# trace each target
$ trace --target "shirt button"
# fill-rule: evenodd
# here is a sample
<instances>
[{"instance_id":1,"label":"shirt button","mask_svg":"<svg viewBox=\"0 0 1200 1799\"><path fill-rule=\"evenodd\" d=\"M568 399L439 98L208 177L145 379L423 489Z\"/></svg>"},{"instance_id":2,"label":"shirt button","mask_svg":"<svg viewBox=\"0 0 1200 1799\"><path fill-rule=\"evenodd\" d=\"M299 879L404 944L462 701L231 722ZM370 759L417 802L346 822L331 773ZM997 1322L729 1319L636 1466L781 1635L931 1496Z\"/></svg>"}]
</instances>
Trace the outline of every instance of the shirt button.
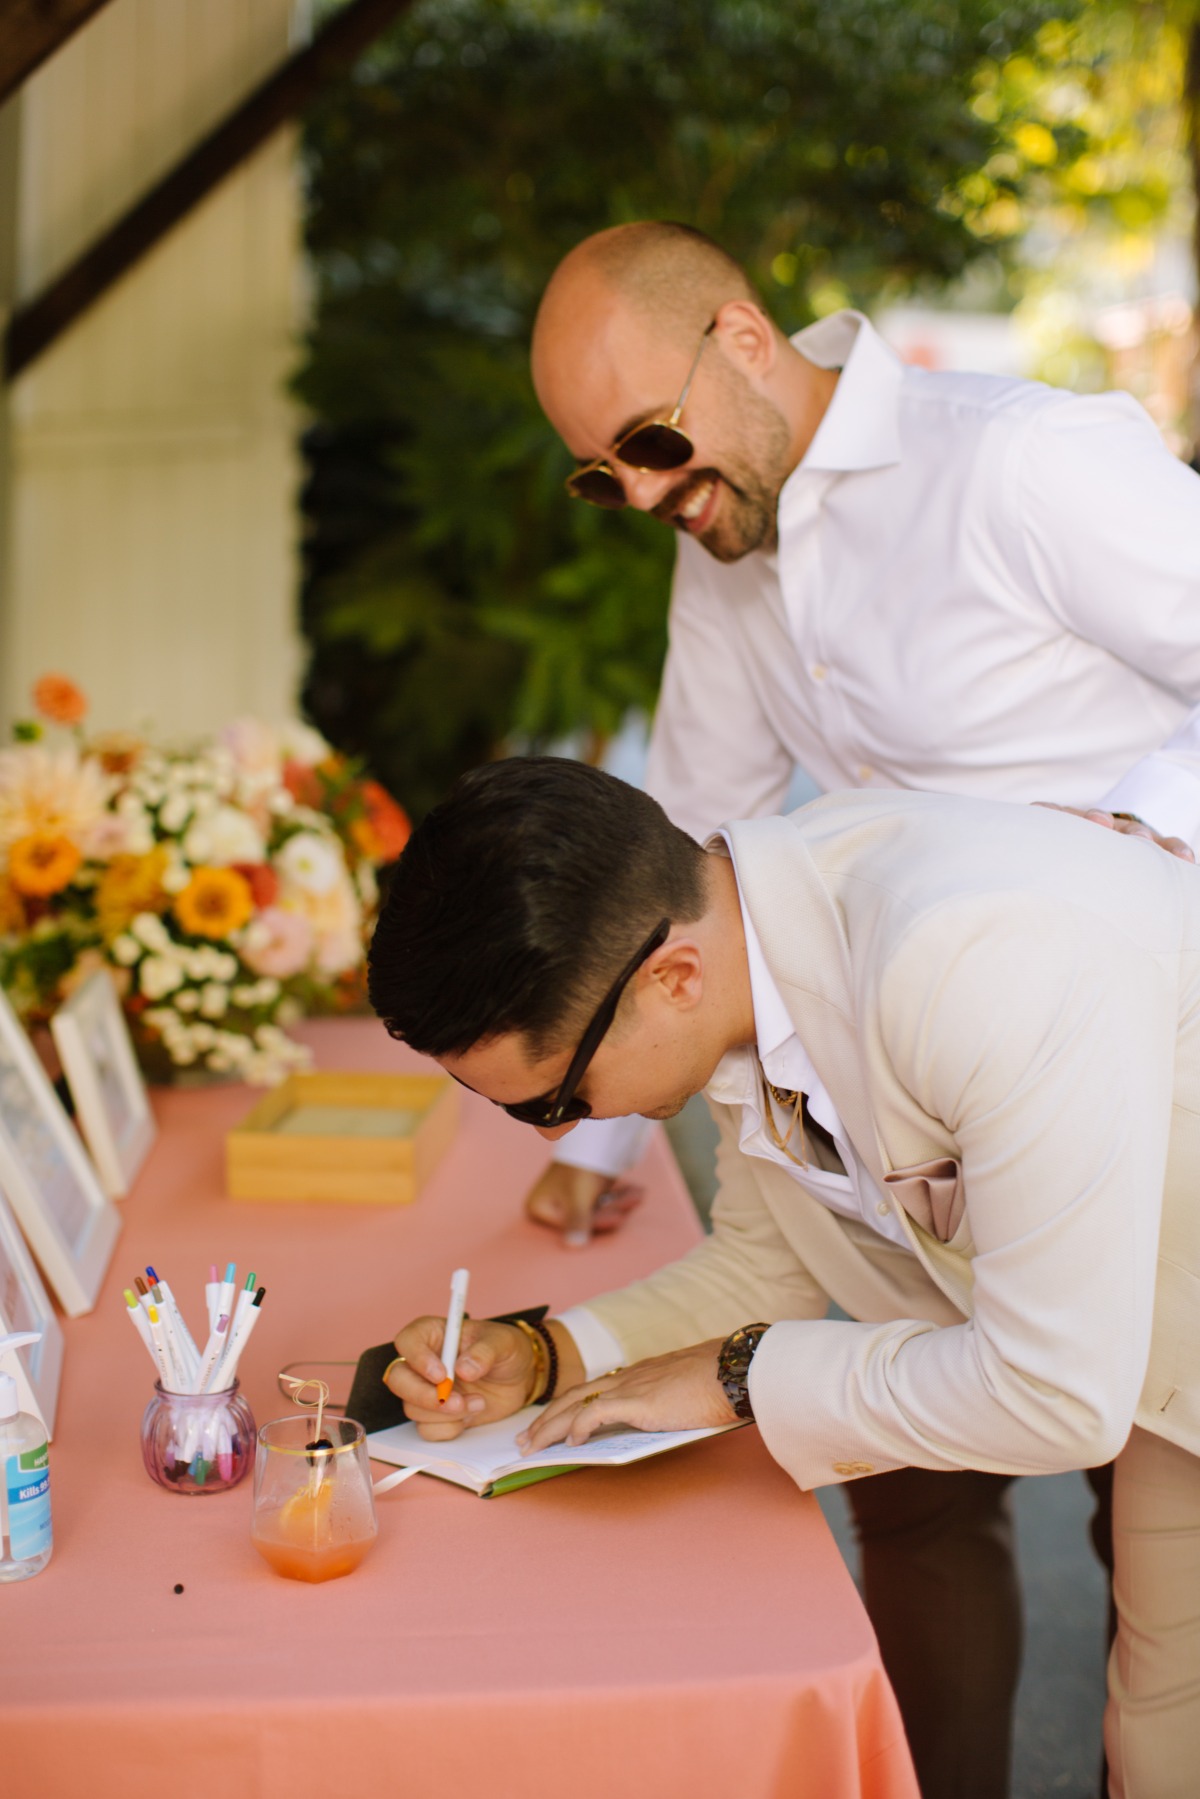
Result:
<instances>
[{"instance_id":1,"label":"shirt button","mask_svg":"<svg viewBox=\"0 0 1200 1799\"><path fill-rule=\"evenodd\" d=\"M812 665L810 672L813 680L819 683L823 683L827 677L828 671L826 666L820 663Z\"/></svg>"},{"instance_id":2,"label":"shirt button","mask_svg":"<svg viewBox=\"0 0 1200 1799\"><path fill-rule=\"evenodd\" d=\"M852 1461L836 1462L832 1465L832 1471L836 1474L849 1477L869 1475L875 1471L873 1465L864 1462Z\"/></svg>"},{"instance_id":3,"label":"shirt button","mask_svg":"<svg viewBox=\"0 0 1200 1799\"><path fill-rule=\"evenodd\" d=\"M891 1208L887 1201L881 1199L876 1206L877 1214L881 1217L885 1217L889 1215Z\"/></svg>"},{"instance_id":4,"label":"shirt button","mask_svg":"<svg viewBox=\"0 0 1200 1799\"><path fill-rule=\"evenodd\" d=\"M860 764L856 771L857 777L861 782L865 783L873 777L874 771L870 765L864 764Z\"/></svg>"}]
</instances>

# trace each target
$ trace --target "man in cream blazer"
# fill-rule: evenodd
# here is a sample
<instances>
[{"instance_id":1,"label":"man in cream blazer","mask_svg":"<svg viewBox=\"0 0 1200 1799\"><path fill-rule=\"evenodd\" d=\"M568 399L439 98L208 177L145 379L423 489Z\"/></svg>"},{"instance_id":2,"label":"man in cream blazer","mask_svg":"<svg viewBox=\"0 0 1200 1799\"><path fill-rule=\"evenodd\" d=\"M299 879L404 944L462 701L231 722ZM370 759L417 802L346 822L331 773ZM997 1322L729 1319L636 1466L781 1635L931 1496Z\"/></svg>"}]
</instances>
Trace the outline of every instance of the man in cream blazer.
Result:
<instances>
[{"instance_id":1,"label":"man in cream blazer","mask_svg":"<svg viewBox=\"0 0 1200 1799\"><path fill-rule=\"evenodd\" d=\"M479 770L416 834L396 877L372 952L372 998L392 1032L435 1054L457 1078L554 1134L579 1113L667 1115L701 1085L719 1100L721 1182L711 1237L678 1264L552 1321L559 1392L542 1391L540 1365L517 1327L480 1321L464 1333L455 1399L438 1408L440 1323L423 1319L399 1334L395 1385L415 1418L439 1435L550 1397L530 1442L575 1441L618 1419L646 1428L721 1422L743 1397L773 1455L803 1488L910 1468L1043 1474L1116 1458L1116 1640L1105 1735L1116 1799L1185 1799L1200 1765L1200 869L1075 819L1033 809L933 795L835 795L791 816L733 824L701 852L644 797L591 770L534 761ZM582 1029L634 943L660 913L662 926L624 982L611 1028ZM779 1073L805 1067L807 1103ZM856 1322L825 1318L831 1298ZM689 853L702 893L687 886Z\"/></svg>"}]
</instances>

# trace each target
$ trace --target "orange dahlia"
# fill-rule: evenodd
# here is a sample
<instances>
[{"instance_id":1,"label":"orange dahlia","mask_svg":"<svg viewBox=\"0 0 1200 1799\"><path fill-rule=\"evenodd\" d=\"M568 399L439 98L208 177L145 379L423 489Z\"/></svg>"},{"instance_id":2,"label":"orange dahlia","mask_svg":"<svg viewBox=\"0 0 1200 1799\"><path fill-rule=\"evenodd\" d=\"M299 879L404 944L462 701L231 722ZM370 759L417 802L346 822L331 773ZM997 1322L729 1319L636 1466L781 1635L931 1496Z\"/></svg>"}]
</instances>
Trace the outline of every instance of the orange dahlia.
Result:
<instances>
[{"instance_id":1,"label":"orange dahlia","mask_svg":"<svg viewBox=\"0 0 1200 1799\"><path fill-rule=\"evenodd\" d=\"M97 883L95 897L97 919L103 936L108 942L120 934L142 912L162 913L170 901L161 881L169 861L165 848L159 846L143 856L123 853L113 856Z\"/></svg>"},{"instance_id":2,"label":"orange dahlia","mask_svg":"<svg viewBox=\"0 0 1200 1799\"><path fill-rule=\"evenodd\" d=\"M77 725L87 713L88 701L82 690L68 677L55 673L48 673L40 678L33 687L32 695L36 709L51 722L67 725Z\"/></svg>"},{"instance_id":3,"label":"orange dahlia","mask_svg":"<svg viewBox=\"0 0 1200 1799\"><path fill-rule=\"evenodd\" d=\"M70 839L60 834L34 832L20 838L10 845L8 874L12 885L18 893L27 897L47 897L60 891L68 885L80 866L82 859L80 851Z\"/></svg>"},{"instance_id":4,"label":"orange dahlia","mask_svg":"<svg viewBox=\"0 0 1200 1799\"><path fill-rule=\"evenodd\" d=\"M366 811L365 817L355 821L351 828L351 836L360 851L374 861L387 862L398 857L408 841L412 827L406 813L378 782L367 780L362 784L361 795Z\"/></svg>"},{"instance_id":5,"label":"orange dahlia","mask_svg":"<svg viewBox=\"0 0 1200 1799\"><path fill-rule=\"evenodd\" d=\"M188 885L175 899L174 909L177 918L185 933L216 939L226 938L250 919L254 911L254 902L250 886L243 875L231 868L201 867L195 869Z\"/></svg>"}]
</instances>

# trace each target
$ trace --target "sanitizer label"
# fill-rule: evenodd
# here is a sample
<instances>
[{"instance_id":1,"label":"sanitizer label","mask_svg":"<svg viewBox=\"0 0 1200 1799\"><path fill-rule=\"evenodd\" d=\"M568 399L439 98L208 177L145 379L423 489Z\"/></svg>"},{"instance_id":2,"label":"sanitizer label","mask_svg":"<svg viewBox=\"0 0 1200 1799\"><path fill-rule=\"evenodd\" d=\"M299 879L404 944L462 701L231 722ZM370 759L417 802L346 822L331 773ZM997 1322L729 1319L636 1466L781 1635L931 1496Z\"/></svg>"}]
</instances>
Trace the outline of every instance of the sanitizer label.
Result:
<instances>
[{"instance_id":1,"label":"sanitizer label","mask_svg":"<svg viewBox=\"0 0 1200 1799\"><path fill-rule=\"evenodd\" d=\"M8 1552L14 1560L28 1559L50 1550L52 1540L48 1458L48 1446L44 1443L35 1449L4 1458L4 1476L7 1498L10 1543Z\"/></svg>"}]
</instances>

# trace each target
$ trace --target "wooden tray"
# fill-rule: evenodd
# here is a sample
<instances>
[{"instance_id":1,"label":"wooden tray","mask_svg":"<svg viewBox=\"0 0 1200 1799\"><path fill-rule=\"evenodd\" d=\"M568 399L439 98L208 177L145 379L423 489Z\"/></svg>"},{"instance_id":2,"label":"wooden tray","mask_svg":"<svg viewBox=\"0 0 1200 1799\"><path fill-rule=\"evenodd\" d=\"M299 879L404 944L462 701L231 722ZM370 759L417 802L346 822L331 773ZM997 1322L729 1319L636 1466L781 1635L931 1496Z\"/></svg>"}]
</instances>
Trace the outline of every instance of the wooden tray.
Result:
<instances>
[{"instance_id":1,"label":"wooden tray","mask_svg":"<svg viewBox=\"0 0 1200 1799\"><path fill-rule=\"evenodd\" d=\"M408 1204L414 1200L453 1138L458 1116L458 1089L447 1076L316 1073L294 1074L267 1095L226 1138L227 1185L234 1200L387 1204Z\"/></svg>"}]
</instances>

